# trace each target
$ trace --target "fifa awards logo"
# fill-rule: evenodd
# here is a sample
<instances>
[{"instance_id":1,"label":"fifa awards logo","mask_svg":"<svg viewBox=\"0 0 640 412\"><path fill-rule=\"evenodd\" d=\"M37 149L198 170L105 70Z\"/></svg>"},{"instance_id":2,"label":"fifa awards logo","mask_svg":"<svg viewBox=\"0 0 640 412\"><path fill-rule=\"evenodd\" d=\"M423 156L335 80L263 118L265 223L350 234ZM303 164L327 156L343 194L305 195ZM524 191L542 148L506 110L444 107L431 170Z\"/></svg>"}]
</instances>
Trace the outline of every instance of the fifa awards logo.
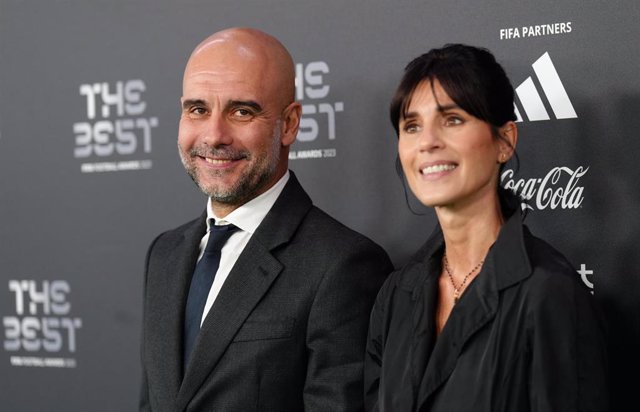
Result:
<instances>
[{"instance_id":1,"label":"fifa awards logo","mask_svg":"<svg viewBox=\"0 0 640 412\"><path fill-rule=\"evenodd\" d=\"M146 103L142 97L147 87L141 79L118 81L113 84L107 83L82 84L79 88L79 95L85 99L87 121L73 123L73 130L75 137L74 157L78 159L99 161L86 162L80 166L83 173L149 169L153 166L151 159L136 159L132 156L149 156L152 150L152 132L158 125L158 117L145 117Z\"/></svg>"},{"instance_id":2,"label":"fifa awards logo","mask_svg":"<svg viewBox=\"0 0 640 412\"><path fill-rule=\"evenodd\" d=\"M311 149L293 150L289 152L289 159L329 158L337 156L336 148L332 147L336 137L336 120L337 114L344 111L344 102L331 102L329 98L330 85L326 83L325 75L330 73L329 65L321 60L305 64L300 63L296 64L296 99L302 103L302 116L296 141L303 143L309 143L314 142L325 147Z\"/></svg>"},{"instance_id":3,"label":"fifa awards logo","mask_svg":"<svg viewBox=\"0 0 640 412\"><path fill-rule=\"evenodd\" d=\"M48 281L20 280L8 280L9 299L16 312L10 316L3 316L4 337L3 346L5 351L11 353L10 362L12 366L39 367L52 367L63 368L76 367L76 360L67 356L76 352L77 346L77 332L82 326L82 319L71 316L71 303L69 299L71 288L68 282L63 280Z\"/></svg>"}]
</instances>

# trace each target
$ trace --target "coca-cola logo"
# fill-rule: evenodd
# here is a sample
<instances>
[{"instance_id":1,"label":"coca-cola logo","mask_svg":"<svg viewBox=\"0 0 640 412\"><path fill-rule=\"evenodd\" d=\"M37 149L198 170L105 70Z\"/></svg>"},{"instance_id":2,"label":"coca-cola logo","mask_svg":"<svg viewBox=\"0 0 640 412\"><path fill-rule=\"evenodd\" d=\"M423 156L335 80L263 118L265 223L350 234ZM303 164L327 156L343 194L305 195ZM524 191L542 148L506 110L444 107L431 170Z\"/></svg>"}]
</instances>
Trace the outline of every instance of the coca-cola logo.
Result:
<instances>
[{"instance_id":1,"label":"coca-cola logo","mask_svg":"<svg viewBox=\"0 0 640 412\"><path fill-rule=\"evenodd\" d=\"M523 201L522 205L523 209L537 210L562 208L563 209L575 209L580 207L584 199L583 197L584 187L579 185L579 181L588 172L589 168L580 166L573 170L568 167L555 167L549 171L545 177L540 178L514 179L514 171L511 169L507 169L502 173L501 180L503 186L507 189L514 191Z\"/></svg>"}]
</instances>

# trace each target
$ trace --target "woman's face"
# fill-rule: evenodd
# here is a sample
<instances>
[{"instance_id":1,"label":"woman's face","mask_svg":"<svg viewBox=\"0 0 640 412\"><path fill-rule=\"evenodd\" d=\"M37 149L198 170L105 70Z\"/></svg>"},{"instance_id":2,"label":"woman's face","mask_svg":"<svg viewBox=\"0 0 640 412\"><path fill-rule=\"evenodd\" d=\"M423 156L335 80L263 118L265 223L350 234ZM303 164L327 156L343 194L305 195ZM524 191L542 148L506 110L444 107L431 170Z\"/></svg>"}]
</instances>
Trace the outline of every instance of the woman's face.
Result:
<instances>
[{"instance_id":1,"label":"woman's face","mask_svg":"<svg viewBox=\"0 0 640 412\"><path fill-rule=\"evenodd\" d=\"M493 137L490 125L461 109L447 94L436 79L432 87L430 81L424 81L416 88L406 111L406 117L400 119L398 148L400 161L412 192L426 206L457 209L486 204L497 201L497 183L499 166L498 162L506 159L500 154L504 143Z\"/></svg>"}]
</instances>

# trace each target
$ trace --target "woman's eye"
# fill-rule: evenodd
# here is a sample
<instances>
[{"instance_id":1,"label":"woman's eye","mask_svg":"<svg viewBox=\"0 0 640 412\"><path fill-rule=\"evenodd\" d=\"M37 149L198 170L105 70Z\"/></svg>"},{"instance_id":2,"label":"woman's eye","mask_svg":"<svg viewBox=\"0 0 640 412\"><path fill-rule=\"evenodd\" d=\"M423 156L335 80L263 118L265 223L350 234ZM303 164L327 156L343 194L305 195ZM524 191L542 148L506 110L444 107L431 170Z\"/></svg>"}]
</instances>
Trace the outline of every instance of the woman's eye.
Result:
<instances>
[{"instance_id":1,"label":"woman's eye","mask_svg":"<svg viewBox=\"0 0 640 412\"><path fill-rule=\"evenodd\" d=\"M403 130L406 133L414 133L418 131L419 129L418 125L417 125L413 123L408 123L404 125Z\"/></svg>"},{"instance_id":2,"label":"woman's eye","mask_svg":"<svg viewBox=\"0 0 640 412\"><path fill-rule=\"evenodd\" d=\"M450 116L445 119L445 123L452 126L459 125L463 123L463 121L460 117L456 116Z\"/></svg>"}]
</instances>

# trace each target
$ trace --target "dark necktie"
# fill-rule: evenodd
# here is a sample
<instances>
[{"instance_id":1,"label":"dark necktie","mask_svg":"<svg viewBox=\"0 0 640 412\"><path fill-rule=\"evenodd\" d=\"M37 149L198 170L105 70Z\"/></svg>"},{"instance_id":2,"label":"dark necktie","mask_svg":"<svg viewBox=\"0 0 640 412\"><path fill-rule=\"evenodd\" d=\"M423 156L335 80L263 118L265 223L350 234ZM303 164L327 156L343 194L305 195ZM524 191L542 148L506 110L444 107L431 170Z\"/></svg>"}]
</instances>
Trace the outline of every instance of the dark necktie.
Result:
<instances>
[{"instance_id":1,"label":"dark necktie","mask_svg":"<svg viewBox=\"0 0 640 412\"><path fill-rule=\"evenodd\" d=\"M212 218L210 221L209 238L203 254L197 264L191 282L185 312L184 343L184 368L186 368L188 361L199 331L204 308L210 289L219 266L221 254L221 249L228 239L238 228L232 224L220 226L215 226Z\"/></svg>"}]
</instances>

